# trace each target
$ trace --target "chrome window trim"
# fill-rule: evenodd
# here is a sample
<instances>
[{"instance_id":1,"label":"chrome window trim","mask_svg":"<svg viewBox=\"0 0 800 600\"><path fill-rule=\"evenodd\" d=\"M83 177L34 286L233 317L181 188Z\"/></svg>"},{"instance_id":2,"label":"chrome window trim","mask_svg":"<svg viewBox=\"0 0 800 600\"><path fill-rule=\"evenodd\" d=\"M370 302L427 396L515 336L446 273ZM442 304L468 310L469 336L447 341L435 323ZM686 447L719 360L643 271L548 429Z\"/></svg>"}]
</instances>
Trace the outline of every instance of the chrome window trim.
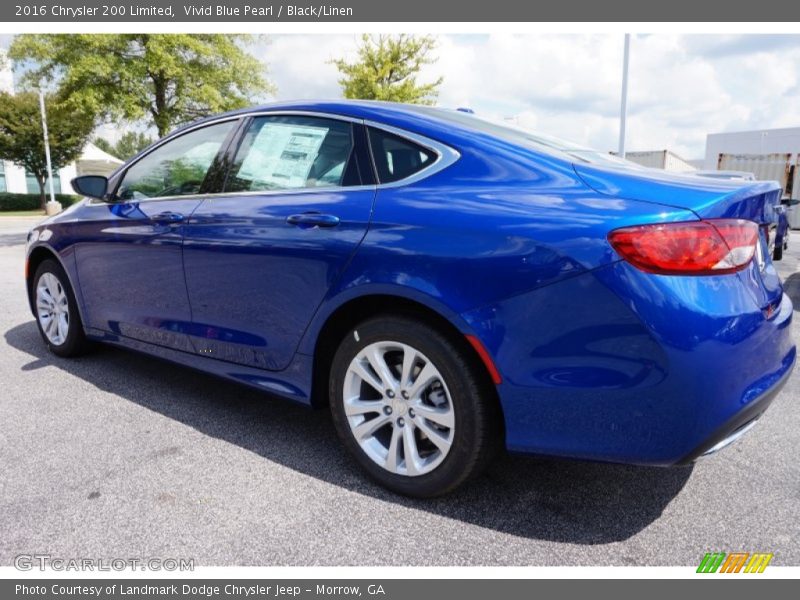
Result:
<instances>
[{"instance_id":1,"label":"chrome window trim","mask_svg":"<svg viewBox=\"0 0 800 600\"><path fill-rule=\"evenodd\" d=\"M313 111L295 110L278 110L272 111L268 110L249 113L243 116L253 117L266 116L304 116L321 118L325 118L331 120L337 120L359 124L363 124L363 119L358 118L347 115L341 115L337 113L330 113Z\"/></svg>"},{"instance_id":2,"label":"chrome window trim","mask_svg":"<svg viewBox=\"0 0 800 600\"><path fill-rule=\"evenodd\" d=\"M339 120L347 122L363 124L363 120L352 117L330 113L294 110L279 110L275 111L263 111L242 113L234 115L228 115L195 124L189 124L159 140L135 161L125 167L125 171L145 157L163 145L176 138L196 130L228 121L233 121L251 117L266 116L304 116L324 118Z\"/></svg>"},{"instance_id":3,"label":"chrome window trim","mask_svg":"<svg viewBox=\"0 0 800 600\"><path fill-rule=\"evenodd\" d=\"M104 204L122 204L163 201L181 199L187 200L239 196L264 196L323 192L329 193L335 190L358 191L388 189L406 186L418 182L439 172L455 163L461 156L458 151L442 143L416 133L375 121L333 113L299 110L282 110L278 109L243 113L221 117L193 125L189 125L161 139L133 162L125 166L124 173L117 187L121 185L129 169L163 145L181 136L202 128L230 121L267 116L300 116L321 118L359 124L381 130L410 141L434 153L437 157L432 164L405 178L392 182L353 186L335 186L315 188L298 188L282 190L274 190L231 192L215 192L211 193L164 196L155 198L131 199L117 202L109 201L100 201Z\"/></svg>"},{"instance_id":4,"label":"chrome window trim","mask_svg":"<svg viewBox=\"0 0 800 600\"><path fill-rule=\"evenodd\" d=\"M357 186L340 186L320 187L294 188L282 190L257 190L233 192L217 192L201 194L166 196L155 198L148 198L137 200L133 199L117 202L97 201L97 204L110 205L118 204L145 203L182 199L187 200L200 200L226 197L253 196L294 195L325 192L328 193L338 193L354 191L375 191L376 185L359 185Z\"/></svg>"}]
</instances>

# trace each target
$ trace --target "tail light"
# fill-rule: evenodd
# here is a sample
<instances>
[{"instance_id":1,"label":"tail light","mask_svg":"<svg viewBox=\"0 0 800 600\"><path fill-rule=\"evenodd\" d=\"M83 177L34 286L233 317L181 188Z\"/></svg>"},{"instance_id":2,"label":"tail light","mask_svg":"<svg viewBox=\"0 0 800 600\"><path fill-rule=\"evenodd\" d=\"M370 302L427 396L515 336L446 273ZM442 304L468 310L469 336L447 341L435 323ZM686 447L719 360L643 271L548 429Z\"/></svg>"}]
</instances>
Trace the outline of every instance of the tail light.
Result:
<instances>
[{"instance_id":1,"label":"tail light","mask_svg":"<svg viewBox=\"0 0 800 600\"><path fill-rule=\"evenodd\" d=\"M716 275L736 272L744 268L752 259L755 253L759 235L758 225L751 221L735 219L711 219L707 220L626 227L612 231L608 237L610 244L624 259L643 271L653 273L675 275Z\"/></svg>"}]
</instances>

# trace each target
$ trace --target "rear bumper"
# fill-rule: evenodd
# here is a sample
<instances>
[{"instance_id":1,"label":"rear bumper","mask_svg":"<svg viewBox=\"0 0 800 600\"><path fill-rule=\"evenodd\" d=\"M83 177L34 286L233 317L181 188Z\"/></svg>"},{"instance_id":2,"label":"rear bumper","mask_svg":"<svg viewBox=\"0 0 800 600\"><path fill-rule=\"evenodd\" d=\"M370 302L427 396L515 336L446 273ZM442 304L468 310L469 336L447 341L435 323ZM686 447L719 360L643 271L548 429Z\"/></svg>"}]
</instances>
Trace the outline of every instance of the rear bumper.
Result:
<instances>
[{"instance_id":1,"label":"rear bumper","mask_svg":"<svg viewBox=\"0 0 800 600\"><path fill-rule=\"evenodd\" d=\"M747 406L722 425L703 442L676 464L680 465L688 465L705 456L713 454L727 447L744 435L753 427L785 385L793 371L796 360L791 365L776 382L756 399L751 401Z\"/></svg>"},{"instance_id":2,"label":"rear bumper","mask_svg":"<svg viewBox=\"0 0 800 600\"><path fill-rule=\"evenodd\" d=\"M784 294L770 313L762 310L742 280L734 276L672 278L648 275L624 263L619 263L462 315L494 358L503 380L498 389L506 423L506 444L509 451L633 464L668 466L689 462L723 442L761 415L786 381L796 362L796 349L791 336L792 301Z\"/></svg>"}]
</instances>

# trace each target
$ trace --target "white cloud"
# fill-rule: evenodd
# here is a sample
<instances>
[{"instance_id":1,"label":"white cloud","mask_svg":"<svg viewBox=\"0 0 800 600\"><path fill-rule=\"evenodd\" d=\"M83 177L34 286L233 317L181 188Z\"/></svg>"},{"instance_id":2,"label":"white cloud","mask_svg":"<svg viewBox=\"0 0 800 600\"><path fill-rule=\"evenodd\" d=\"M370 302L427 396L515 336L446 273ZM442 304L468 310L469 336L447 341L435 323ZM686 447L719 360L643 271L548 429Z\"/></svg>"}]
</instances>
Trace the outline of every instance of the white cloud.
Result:
<instances>
[{"instance_id":1,"label":"white cloud","mask_svg":"<svg viewBox=\"0 0 800 600\"><path fill-rule=\"evenodd\" d=\"M257 56L268 63L269 77L278 87L274 100L341 98L338 82L338 70L329 61L343 56L351 58L357 46L357 35L309 35L297 34L271 37L269 43L254 49Z\"/></svg>"},{"instance_id":2,"label":"white cloud","mask_svg":"<svg viewBox=\"0 0 800 600\"><path fill-rule=\"evenodd\" d=\"M629 88L629 116L627 146L630 150L671 149L689 158L702 156L707 132L800 125L800 36L641 35L632 40ZM424 70L423 81L445 76L438 102L448 107L467 106L482 114L497 118L514 117L547 133L606 150L617 147L622 49L621 35L453 35L439 36L438 61ZM259 48L259 55L270 64L271 77L278 87L277 99L340 97L336 68L327 61L340 56L352 57L359 38L354 35L275 35L269 45Z\"/></svg>"}]
</instances>

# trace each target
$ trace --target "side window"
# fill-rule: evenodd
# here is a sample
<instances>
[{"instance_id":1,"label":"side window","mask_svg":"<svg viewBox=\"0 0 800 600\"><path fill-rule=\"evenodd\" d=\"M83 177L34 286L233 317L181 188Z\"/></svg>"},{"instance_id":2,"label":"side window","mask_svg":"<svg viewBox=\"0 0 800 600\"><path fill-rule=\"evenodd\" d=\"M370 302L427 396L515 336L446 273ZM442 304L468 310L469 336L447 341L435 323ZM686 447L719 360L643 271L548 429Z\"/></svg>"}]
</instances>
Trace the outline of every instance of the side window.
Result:
<instances>
[{"instance_id":1,"label":"side window","mask_svg":"<svg viewBox=\"0 0 800 600\"><path fill-rule=\"evenodd\" d=\"M436 159L435 153L408 140L387 132L373 128L369 128L369 138L379 182L388 183L400 180L408 177L432 164Z\"/></svg>"},{"instance_id":2,"label":"side window","mask_svg":"<svg viewBox=\"0 0 800 600\"><path fill-rule=\"evenodd\" d=\"M227 121L184 134L166 143L154 150L130 167L124 175L116 195L123 200L132 200L198 194L207 173L226 138L237 121Z\"/></svg>"},{"instance_id":3,"label":"side window","mask_svg":"<svg viewBox=\"0 0 800 600\"><path fill-rule=\"evenodd\" d=\"M267 116L255 118L245 135L237 152L225 187L226 191L238 192L340 187L360 184L358 172L353 155L352 129L350 123L332 119L298 116Z\"/></svg>"}]
</instances>

